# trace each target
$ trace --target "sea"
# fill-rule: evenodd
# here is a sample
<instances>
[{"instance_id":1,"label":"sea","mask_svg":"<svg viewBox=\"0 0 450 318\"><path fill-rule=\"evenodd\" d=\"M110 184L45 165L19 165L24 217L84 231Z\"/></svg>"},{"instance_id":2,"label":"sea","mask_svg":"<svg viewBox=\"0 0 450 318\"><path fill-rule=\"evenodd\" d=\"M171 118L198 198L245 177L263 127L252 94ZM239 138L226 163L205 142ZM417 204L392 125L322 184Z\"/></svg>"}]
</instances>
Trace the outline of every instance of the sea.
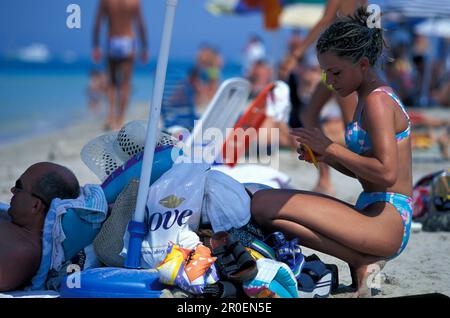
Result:
<instances>
[{"instance_id":1,"label":"sea","mask_svg":"<svg viewBox=\"0 0 450 318\"><path fill-rule=\"evenodd\" d=\"M14 59L0 58L0 145L2 145L33 136L50 132L81 122L94 115L88 106L87 92L90 74L92 70L105 70L107 65L95 65L88 59L71 62L60 60L52 60L45 62L27 62ZM144 65L136 63L132 83L132 89L130 99L130 108L133 104L151 101L156 68L156 60ZM165 94L181 80L186 77L193 65L193 61L169 60L166 76L165 89ZM241 75L242 66L238 63L226 63L222 71L222 80ZM105 100L103 107L105 113L107 105Z\"/></svg>"}]
</instances>

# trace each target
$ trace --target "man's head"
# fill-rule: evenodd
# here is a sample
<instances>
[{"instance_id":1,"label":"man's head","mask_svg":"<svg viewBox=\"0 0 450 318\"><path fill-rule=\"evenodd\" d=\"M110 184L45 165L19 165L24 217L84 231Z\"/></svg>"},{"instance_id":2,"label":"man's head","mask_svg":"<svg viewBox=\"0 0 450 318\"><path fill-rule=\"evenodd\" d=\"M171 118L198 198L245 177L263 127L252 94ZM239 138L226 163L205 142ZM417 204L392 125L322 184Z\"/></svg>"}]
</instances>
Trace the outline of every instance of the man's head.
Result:
<instances>
[{"instance_id":1,"label":"man's head","mask_svg":"<svg viewBox=\"0 0 450 318\"><path fill-rule=\"evenodd\" d=\"M13 222L18 225L25 226L31 222L37 217L44 219L53 198L68 199L79 197L79 184L77 179L71 171L63 166L48 162L40 162L29 167L16 181L15 185L11 189L13 196L11 200L11 206L8 212Z\"/></svg>"}]
</instances>

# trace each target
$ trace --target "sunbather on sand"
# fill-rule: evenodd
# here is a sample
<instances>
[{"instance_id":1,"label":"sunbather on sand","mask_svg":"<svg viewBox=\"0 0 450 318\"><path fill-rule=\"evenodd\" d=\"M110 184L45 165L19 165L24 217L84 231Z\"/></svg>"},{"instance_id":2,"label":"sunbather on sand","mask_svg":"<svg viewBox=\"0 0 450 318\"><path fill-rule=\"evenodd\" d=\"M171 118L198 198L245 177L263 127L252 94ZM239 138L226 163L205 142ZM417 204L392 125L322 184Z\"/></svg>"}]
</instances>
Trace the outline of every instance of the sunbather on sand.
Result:
<instances>
[{"instance_id":1,"label":"sunbather on sand","mask_svg":"<svg viewBox=\"0 0 450 318\"><path fill-rule=\"evenodd\" d=\"M380 79L375 68L376 62L382 53L384 40L381 29L367 27L368 14L365 8L360 8L354 16L341 19L332 24L321 36L317 45L318 59L327 76L327 84L331 84L340 96L347 96L356 90L359 102L351 124L347 126L345 139L347 148L331 141L317 128L300 128L292 130L299 142L309 145L319 161L324 162L344 173L359 180L364 190L354 206L327 195L303 191L277 190L262 190L256 193L252 200L252 214L256 222L269 230L280 230L286 234L300 239L300 244L334 256L347 262L350 266L355 287L359 296L367 294L369 270L374 268L373 264L383 264L385 260L398 256L408 244L412 213L411 201L412 189L412 175L410 129L410 122L402 104L388 85ZM299 148L299 159L304 159L303 148Z\"/></svg>"},{"instance_id":2,"label":"sunbather on sand","mask_svg":"<svg viewBox=\"0 0 450 318\"><path fill-rule=\"evenodd\" d=\"M42 234L45 218L51 202L55 198L69 199L79 197L79 185L77 179L70 170L62 166L48 162L42 162L30 166L17 180L11 191L13 195L8 213L10 221L0 218L0 291L9 291L25 287L39 268L42 251Z\"/></svg>"}]
</instances>

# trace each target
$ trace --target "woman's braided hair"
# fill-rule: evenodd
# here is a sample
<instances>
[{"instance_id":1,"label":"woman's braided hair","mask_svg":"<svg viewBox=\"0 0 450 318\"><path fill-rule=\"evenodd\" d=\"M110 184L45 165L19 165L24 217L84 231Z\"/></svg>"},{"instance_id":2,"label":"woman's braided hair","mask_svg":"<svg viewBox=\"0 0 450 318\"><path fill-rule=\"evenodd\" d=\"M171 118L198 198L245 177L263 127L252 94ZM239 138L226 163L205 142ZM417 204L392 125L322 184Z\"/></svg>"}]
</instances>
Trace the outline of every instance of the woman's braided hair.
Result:
<instances>
[{"instance_id":1,"label":"woman's braided hair","mask_svg":"<svg viewBox=\"0 0 450 318\"><path fill-rule=\"evenodd\" d=\"M383 48L386 46L383 37L383 32L381 28L373 27L369 27L367 23L368 19L371 15L368 11L366 7L360 7L353 16L344 17L339 19L324 31L321 35L316 46L318 54L322 54L328 51L330 51L341 57L347 57L354 63L358 62L363 57L367 57L371 65L375 65L380 56L383 54Z\"/></svg>"}]
</instances>

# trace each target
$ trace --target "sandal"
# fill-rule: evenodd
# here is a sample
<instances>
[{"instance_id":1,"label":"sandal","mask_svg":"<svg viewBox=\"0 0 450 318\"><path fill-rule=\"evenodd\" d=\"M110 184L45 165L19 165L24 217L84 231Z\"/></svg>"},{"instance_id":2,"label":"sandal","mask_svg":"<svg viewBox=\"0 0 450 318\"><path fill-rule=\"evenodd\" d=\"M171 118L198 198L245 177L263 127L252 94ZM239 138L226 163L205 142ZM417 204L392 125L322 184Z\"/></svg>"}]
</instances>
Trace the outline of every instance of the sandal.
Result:
<instances>
[{"instance_id":1,"label":"sandal","mask_svg":"<svg viewBox=\"0 0 450 318\"><path fill-rule=\"evenodd\" d=\"M220 273L227 279L233 281L242 282L253 279L256 275L258 271L255 260L242 244L227 232L222 231L214 234L211 238L212 255L217 258L215 263Z\"/></svg>"}]
</instances>

